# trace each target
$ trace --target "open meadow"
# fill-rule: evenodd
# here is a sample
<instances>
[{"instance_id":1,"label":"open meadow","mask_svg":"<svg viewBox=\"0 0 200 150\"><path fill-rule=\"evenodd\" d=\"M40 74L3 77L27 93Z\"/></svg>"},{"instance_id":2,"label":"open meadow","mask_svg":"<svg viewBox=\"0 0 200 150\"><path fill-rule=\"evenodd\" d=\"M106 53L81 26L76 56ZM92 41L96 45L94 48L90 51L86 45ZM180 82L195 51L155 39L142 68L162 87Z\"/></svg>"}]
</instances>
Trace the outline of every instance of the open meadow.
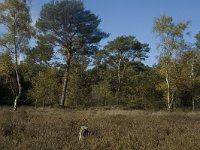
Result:
<instances>
[{"instance_id":1,"label":"open meadow","mask_svg":"<svg viewBox=\"0 0 200 150\"><path fill-rule=\"evenodd\" d=\"M0 150L7 150L11 149L18 150L39 150L43 149L54 150L75 150L79 149L94 150L104 150L108 149L115 150L119 149L124 150L140 150L138 149L153 150L157 149L160 150L200 150L200 112L192 113L171 112L173 113L163 112L127 111L125 110L89 110L79 111L63 109L43 109L20 108L16 113L6 108L0 108ZM87 126L91 132L89 136L84 138L81 142L78 137L79 130L82 125Z\"/></svg>"}]
</instances>

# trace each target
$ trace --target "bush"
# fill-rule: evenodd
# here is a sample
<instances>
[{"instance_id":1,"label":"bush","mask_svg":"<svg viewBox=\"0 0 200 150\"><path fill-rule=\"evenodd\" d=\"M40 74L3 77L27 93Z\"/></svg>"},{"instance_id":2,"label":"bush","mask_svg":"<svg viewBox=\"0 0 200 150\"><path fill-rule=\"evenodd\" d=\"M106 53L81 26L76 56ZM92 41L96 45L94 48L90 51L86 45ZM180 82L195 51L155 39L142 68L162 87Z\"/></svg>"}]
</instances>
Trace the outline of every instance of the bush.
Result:
<instances>
[{"instance_id":1,"label":"bush","mask_svg":"<svg viewBox=\"0 0 200 150\"><path fill-rule=\"evenodd\" d=\"M34 77L32 80L32 87L30 91L29 89L29 94L28 94L34 101L35 99L35 105L42 105L43 107L46 105L53 105L58 104L58 100L60 96L61 90L61 84L59 83L59 79L56 72L52 70L46 70L48 71L40 72L38 76Z\"/></svg>"}]
</instances>

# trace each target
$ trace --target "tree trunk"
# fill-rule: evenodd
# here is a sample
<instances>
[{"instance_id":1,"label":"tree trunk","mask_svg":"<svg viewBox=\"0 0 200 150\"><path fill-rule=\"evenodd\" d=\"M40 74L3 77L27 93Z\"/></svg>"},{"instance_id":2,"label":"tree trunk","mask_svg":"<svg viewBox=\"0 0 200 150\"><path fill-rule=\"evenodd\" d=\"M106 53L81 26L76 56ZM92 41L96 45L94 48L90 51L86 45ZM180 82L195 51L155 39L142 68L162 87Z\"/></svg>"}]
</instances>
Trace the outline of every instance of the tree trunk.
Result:
<instances>
[{"instance_id":1,"label":"tree trunk","mask_svg":"<svg viewBox=\"0 0 200 150\"><path fill-rule=\"evenodd\" d=\"M14 111L18 110L17 109L18 103L18 101L21 96L21 92L22 90L19 76L18 67L18 51L16 37L16 30L15 25L16 25L14 21L14 27L13 25L14 29L14 33L13 37L14 43L14 47L15 61L15 70L16 76L18 87L18 93L14 101Z\"/></svg>"},{"instance_id":2,"label":"tree trunk","mask_svg":"<svg viewBox=\"0 0 200 150\"><path fill-rule=\"evenodd\" d=\"M192 103L193 109L192 109L194 113L195 109L195 100L196 99L192 98Z\"/></svg>"},{"instance_id":3,"label":"tree trunk","mask_svg":"<svg viewBox=\"0 0 200 150\"><path fill-rule=\"evenodd\" d=\"M18 101L21 96L21 92L22 90L19 76L18 69L18 64L16 64L16 68L15 69L16 76L18 87L18 94L15 99L14 102L14 109L16 112L17 109ZM16 63L17 63L17 57L16 59Z\"/></svg>"},{"instance_id":4,"label":"tree trunk","mask_svg":"<svg viewBox=\"0 0 200 150\"><path fill-rule=\"evenodd\" d=\"M71 63L71 58L72 56L70 52L69 51L67 57L67 61L64 77L63 86L61 98L60 102L60 106L63 107L64 107L65 103L66 100L67 102L67 90L69 78L70 67Z\"/></svg>"},{"instance_id":5,"label":"tree trunk","mask_svg":"<svg viewBox=\"0 0 200 150\"><path fill-rule=\"evenodd\" d=\"M45 104L45 100L43 98L43 104L42 105L44 111Z\"/></svg>"},{"instance_id":6,"label":"tree trunk","mask_svg":"<svg viewBox=\"0 0 200 150\"><path fill-rule=\"evenodd\" d=\"M36 98L35 103L35 109L37 109L37 104L38 100Z\"/></svg>"},{"instance_id":7,"label":"tree trunk","mask_svg":"<svg viewBox=\"0 0 200 150\"><path fill-rule=\"evenodd\" d=\"M195 110L195 90L194 83L195 85L194 80L194 63L192 63L191 68L191 72L192 86L192 107L193 113Z\"/></svg>"},{"instance_id":8,"label":"tree trunk","mask_svg":"<svg viewBox=\"0 0 200 150\"><path fill-rule=\"evenodd\" d=\"M174 108L174 92L172 92L171 97L170 105L170 109L169 109L171 112Z\"/></svg>"},{"instance_id":9,"label":"tree trunk","mask_svg":"<svg viewBox=\"0 0 200 150\"><path fill-rule=\"evenodd\" d=\"M167 100L168 108L170 111L171 107L170 96L170 87L169 80L168 69L166 72L166 77L167 91Z\"/></svg>"},{"instance_id":10,"label":"tree trunk","mask_svg":"<svg viewBox=\"0 0 200 150\"><path fill-rule=\"evenodd\" d=\"M121 84L121 68L120 70L121 64L121 58L118 63L118 81L117 94L117 102L118 106L120 102L120 98Z\"/></svg>"}]
</instances>

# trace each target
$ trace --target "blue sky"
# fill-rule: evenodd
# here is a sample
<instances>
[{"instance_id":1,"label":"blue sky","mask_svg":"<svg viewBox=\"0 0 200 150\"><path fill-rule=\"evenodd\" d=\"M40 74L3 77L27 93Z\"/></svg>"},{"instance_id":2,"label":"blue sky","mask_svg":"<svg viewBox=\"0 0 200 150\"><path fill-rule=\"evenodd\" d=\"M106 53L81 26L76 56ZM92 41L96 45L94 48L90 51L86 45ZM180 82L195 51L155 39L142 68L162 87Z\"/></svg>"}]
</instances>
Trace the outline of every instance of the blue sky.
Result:
<instances>
[{"instance_id":1,"label":"blue sky","mask_svg":"<svg viewBox=\"0 0 200 150\"><path fill-rule=\"evenodd\" d=\"M150 45L151 51L148 58L144 63L151 66L156 63L156 58L159 54L159 52L156 48L157 46L158 40L155 35L152 31L153 23L154 18L164 15L171 16L174 18L174 21L184 21L191 20L191 24L187 30L191 32L191 35L186 38L190 42L194 42L194 36L200 29L200 0L83 0L85 5L86 9L90 9L93 13L99 16L102 21L100 27L102 30L111 34L110 37L104 40L99 44L104 45L108 42L112 40L118 36L125 35L134 35L139 41L143 43L147 43ZM48 2L51 0L32 0L31 10L33 21L37 20L40 11L43 4Z\"/></svg>"}]
</instances>

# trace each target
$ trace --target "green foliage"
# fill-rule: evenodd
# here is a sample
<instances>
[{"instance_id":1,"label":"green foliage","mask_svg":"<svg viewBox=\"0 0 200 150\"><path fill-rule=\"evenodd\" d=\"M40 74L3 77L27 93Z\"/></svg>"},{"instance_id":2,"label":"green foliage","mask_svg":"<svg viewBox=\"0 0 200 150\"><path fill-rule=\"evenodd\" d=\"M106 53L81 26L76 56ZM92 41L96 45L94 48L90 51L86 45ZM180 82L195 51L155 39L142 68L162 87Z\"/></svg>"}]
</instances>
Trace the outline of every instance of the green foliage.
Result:
<instances>
[{"instance_id":1,"label":"green foliage","mask_svg":"<svg viewBox=\"0 0 200 150\"><path fill-rule=\"evenodd\" d=\"M20 104L29 104L37 106L51 106L58 105L58 101L62 96L60 104L66 102L67 106L74 108L80 107L109 106L120 105L129 109L164 109L165 105L182 108L190 108L191 106L197 110L199 106L200 84L200 31L195 35L196 41L194 47L188 45L184 38L185 32L190 22L174 22L173 18L169 16L162 16L154 19L153 31L160 38L159 47L161 51L158 64L152 67L145 66L141 61L147 59L150 49L148 44L139 42L134 36L120 36L113 40L107 43L103 50L98 50L98 45L101 39L108 37L109 34L103 32L98 28L101 21L99 17L84 8L83 1L79 0L61 0L51 1L43 6L38 20L36 23L37 32L34 31L31 25L31 17L29 13L29 7L25 1L17 0L3 0L0 4L0 23L4 30L0 36L0 44L1 48L0 61L0 104L10 104L10 98L11 100L18 91L21 96ZM16 126L3 126L3 131L5 135L12 136ZM36 44L34 48L29 48L29 39L36 34ZM61 53L62 57L59 62L55 62L54 56L58 57L57 52ZM18 60L21 55L25 56L23 60ZM22 94L19 89L21 84ZM125 146L119 148L127 148ZM89 65L94 64L92 67Z\"/></svg>"},{"instance_id":2,"label":"green foliage","mask_svg":"<svg viewBox=\"0 0 200 150\"><path fill-rule=\"evenodd\" d=\"M138 41L134 36L121 36L119 37L118 37L112 41L108 43L105 47L105 48L108 52L110 57L111 53L114 53L115 57L123 57L128 61L135 61L136 59L143 60L148 57L147 54L148 53L150 49L149 50L148 44L143 44Z\"/></svg>"},{"instance_id":3,"label":"green foliage","mask_svg":"<svg viewBox=\"0 0 200 150\"><path fill-rule=\"evenodd\" d=\"M76 56L78 57L74 57L72 61L72 65L70 75L70 77L68 89L68 101L67 106L71 107L88 106L89 101L89 99L90 101L89 94L91 90L91 80L89 75L87 71L86 70L89 62L88 61L87 57L83 56Z\"/></svg>"},{"instance_id":4,"label":"green foliage","mask_svg":"<svg viewBox=\"0 0 200 150\"><path fill-rule=\"evenodd\" d=\"M35 105L42 105L43 107L46 105L51 105L58 104L58 100L60 95L59 95L61 88L61 86L59 82L59 78L57 78L57 74L56 70L50 69L43 72L39 72L39 75L33 78L32 81L32 87L29 91L29 95L34 101L35 99Z\"/></svg>"},{"instance_id":5,"label":"green foliage","mask_svg":"<svg viewBox=\"0 0 200 150\"><path fill-rule=\"evenodd\" d=\"M166 95L167 105L169 110L172 110L174 103L174 96L178 93L178 89L177 80L179 79L179 75L177 70L179 70L179 63L177 63L177 61L185 48L186 48L185 43L183 36L186 29L189 23L190 22L184 22L174 23L173 19L174 18L165 16L162 16L158 18L155 18L154 22L154 26L153 28L154 32L156 32L160 39L160 43L159 45L162 50L160 57L159 68L160 75L163 76L163 82L160 83L160 88L165 92L162 92Z\"/></svg>"},{"instance_id":6,"label":"green foliage","mask_svg":"<svg viewBox=\"0 0 200 150\"><path fill-rule=\"evenodd\" d=\"M28 41L34 33L33 29L31 25L31 18L29 12L29 8L26 3L26 1L14 0L5 0L1 3L0 4L0 23L6 30L6 35L4 32L3 36L0 37L0 46L2 46L7 50L14 53L18 52L17 53L27 50L28 42Z\"/></svg>"},{"instance_id":7,"label":"green foliage","mask_svg":"<svg viewBox=\"0 0 200 150\"><path fill-rule=\"evenodd\" d=\"M27 56L26 60L33 63L45 64L49 64L48 63L52 58L54 53L53 52L53 48L52 44L48 43L49 37L47 36L37 36L37 41L36 43L37 45L31 49L26 52L26 56Z\"/></svg>"},{"instance_id":8,"label":"green foliage","mask_svg":"<svg viewBox=\"0 0 200 150\"><path fill-rule=\"evenodd\" d=\"M29 8L26 2L26 0L20 1L22 0L4 0L0 5L0 25L2 25L5 29L4 33L0 37L0 45L4 50L9 51L9 52L13 59L15 65L14 70L15 68L16 79L18 87L18 92L14 101L14 110L17 110L18 102L18 101L21 97L22 93L21 78L19 72L18 64L20 61L19 57L21 53L27 50L29 45L28 45L32 35L34 35L34 31L31 25L31 18L29 12Z\"/></svg>"},{"instance_id":9,"label":"green foliage","mask_svg":"<svg viewBox=\"0 0 200 150\"><path fill-rule=\"evenodd\" d=\"M148 53L150 49L149 50L148 44L143 44L138 41L134 36L120 36L115 39L107 44L105 47L105 50L99 52L100 58L102 63L107 63L112 67L117 68L119 64L118 64L121 59L121 61L122 65L132 61L140 60L144 60L148 57L147 54Z\"/></svg>"},{"instance_id":10,"label":"green foliage","mask_svg":"<svg viewBox=\"0 0 200 150\"><path fill-rule=\"evenodd\" d=\"M11 100L13 97L17 88L16 85L16 81L14 77L15 74L14 69L14 65L11 60L11 57L9 53L0 53L0 92L0 104L11 104Z\"/></svg>"},{"instance_id":11,"label":"green foliage","mask_svg":"<svg viewBox=\"0 0 200 150\"><path fill-rule=\"evenodd\" d=\"M107 80L103 80L105 81L99 82L96 86L95 84L92 88L91 97L93 103L98 106L110 106L114 104L115 104L114 97L114 95L112 91L111 90L111 85Z\"/></svg>"},{"instance_id":12,"label":"green foliage","mask_svg":"<svg viewBox=\"0 0 200 150\"><path fill-rule=\"evenodd\" d=\"M39 30L41 34L49 38L45 39L51 39L45 42L51 43L54 47L59 47L61 52L63 55L66 62L65 68L65 72L63 82L63 88L60 103L63 107L66 100L68 87L71 65L71 61L75 55L82 55L91 56L94 52L98 46L99 41L109 35L101 31L98 27L100 23L100 19L90 11L85 9L82 1L72 0L64 0L60 1L52 1L44 5L40 13L40 17L36 23L36 26Z\"/></svg>"},{"instance_id":13,"label":"green foliage","mask_svg":"<svg viewBox=\"0 0 200 150\"><path fill-rule=\"evenodd\" d=\"M43 33L48 36L51 37L49 41L51 43L55 45L56 46L60 46L64 48L62 52L66 56L69 50L71 53L76 54L89 54L93 53L94 48L97 43L103 38L108 36L106 33L102 32L98 28L99 22L100 24L100 19L89 11L90 10L85 10L82 1L70 0L64 0L60 1L53 1L49 3L44 5L40 14L40 17L36 24L37 28Z\"/></svg>"},{"instance_id":14,"label":"green foliage","mask_svg":"<svg viewBox=\"0 0 200 150\"><path fill-rule=\"evenodd\" d=\"M129 75L127 73L127 69L130 64L138 59L139 60L145 60L146 57L147 59L147 53L148 53L150 49L149 50L148 44L143 44L138 41L135 37L131 36L120 36L107 44L104 51L99 53L102 53L102 63L106 63L115 70L116 70L116 76L115 74L117 86L115 86L116 88L116 92L115 92L117 100L117 104L121 103L123 100L122 101L123 85L125 84L124 82L126 78L129 78Z\"/></svg>"},{"instance_id":15,"label":"green foliage","mask_svg":"<svg viewBox=\"0 0 200 150\"><path fill-rule=\"evenodd\" d=\"M200 32L198 32L195 37L196 39L196 45L199 50L200 48Z\"/></svg>"},{"instance_id":16,"label":"green foliage","mask_svg":"<svg viewBox=\"0 0 200 150\"><path fill-rule=\"evenodd\" d=\"M0 52L0 76L10 76L8 75L12 74L14 67L12 63L11 58L9 53L3 53L1 54Z\"/></svg>"},{"instance_id":17,"label":"green foliage","mask_svg":"<svg viewBox=\"0 0 200 150\"><path fill-rule=\"evenodd\" d=\"M155 18L154 23L153 30L160 38L160 42L159 47L161 47L163 52L163 55L168 58L166 59L170 59L174 56L174 52L183 48L184 48L185 42L184 44L183 34L190 22L189 21L185 22L181 22L175 23L174 22L172 17L164 16L160 16L162 17Z\"/></svg>"}]
</instances>

